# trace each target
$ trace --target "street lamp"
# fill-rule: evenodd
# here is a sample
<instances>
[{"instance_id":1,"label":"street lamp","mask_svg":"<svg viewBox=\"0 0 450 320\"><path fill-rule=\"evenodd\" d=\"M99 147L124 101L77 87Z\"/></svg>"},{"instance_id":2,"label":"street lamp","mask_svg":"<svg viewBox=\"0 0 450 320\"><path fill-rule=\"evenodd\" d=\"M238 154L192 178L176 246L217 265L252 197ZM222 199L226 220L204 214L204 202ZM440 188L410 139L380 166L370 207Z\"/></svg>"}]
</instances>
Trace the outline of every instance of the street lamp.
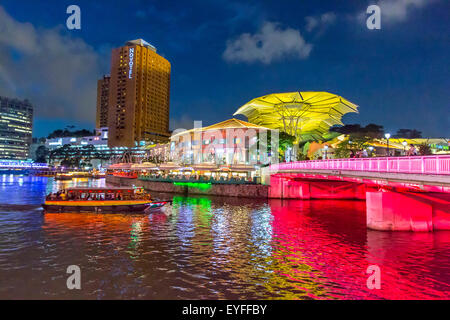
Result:
<instances>
[{"instance_id":1,"label":"street lamp","mask_svg":"<svg viewBox=\"0 0 450 320\"><path fill-rule=\"evenodd\" d=\"M405 141L403 141L402 144L404 147L404 155L406 155L406 150L407 142Z\"/></svg>"},{"instance_id":2,"label":"street lamp","mask_svg":"<svg viewBox=\"0 0 450 320\"><path fill-rule=\"evenodd\" d=\"M389 139L391 136L391 134L390 133L386 133L385 136L385 137L387 140L387 156L391 155L389 153Z\"/></svg>"},{"instance_id":3,"label":"street lamp","mask_svg":"<svg viewBox=\"0 0 450 320\"><path fill-rule=\"evenodd\" d=\"M325 145L324 147L325 151L325 159L327 159L327 151L329 147L327 146L329 145Z\"/></svg>"}]
</instances>

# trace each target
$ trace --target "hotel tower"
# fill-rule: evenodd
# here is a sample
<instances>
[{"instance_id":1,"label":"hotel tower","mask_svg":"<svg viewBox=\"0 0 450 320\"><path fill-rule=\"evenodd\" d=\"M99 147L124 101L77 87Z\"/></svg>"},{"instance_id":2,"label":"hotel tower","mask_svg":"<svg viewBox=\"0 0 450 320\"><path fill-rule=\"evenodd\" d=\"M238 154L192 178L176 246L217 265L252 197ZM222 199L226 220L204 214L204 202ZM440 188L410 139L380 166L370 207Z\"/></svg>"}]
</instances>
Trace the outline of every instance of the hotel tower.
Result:
<instances>
[{"instance_id":1,"label":"hotel tower","mask_svg":"<svg viewBox=\"0 0 450 320\"><path fill-rule=\"evenodd\" d=\"M156 53L156 48L141 39L127 42L125 46L112 50L111 65L111 72L109 82L109 101L107 111L107 123L109 128L108 141L109 147L133 147L141 145L145 142L167 142L170 136L169 129L169 105L171 64L167 60ZM99 83L100 87L105 83Z\"/></svg>"}]
</instances>

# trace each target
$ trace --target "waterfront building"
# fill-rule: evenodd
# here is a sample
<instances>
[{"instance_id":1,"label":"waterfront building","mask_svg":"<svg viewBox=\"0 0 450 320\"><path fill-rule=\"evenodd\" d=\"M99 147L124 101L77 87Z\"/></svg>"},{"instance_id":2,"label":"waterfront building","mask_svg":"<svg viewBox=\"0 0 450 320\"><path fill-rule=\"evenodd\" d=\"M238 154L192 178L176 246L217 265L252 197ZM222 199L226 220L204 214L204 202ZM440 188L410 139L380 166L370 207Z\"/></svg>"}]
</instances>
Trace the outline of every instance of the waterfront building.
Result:
<instances>
[{"instance_id":1,"label":"waterfront building","mask_svg":"<svg viewBox=\"0 0 450 320\"><path fill-rule=\"evenodd\" d=\"M62 137L46 139L45 145L51 153L50 160L53 164L59 164L64 160L71 157L80 157L91 163L94 168L116 161L123 157L125 152L134 158L129 160L139 161L145 156L145 150L141 147L130 148L124 147L108 147L108 128L106 127L95 129L95 135L80 137ZM57 152L57 149L64 149L63 147L67 148L62 152Z\"/></svg>"},{"instance_id":2,"label":"waterfront building","mask_svg":"<svg viewBox=\"0 0 450 320\"><path fill-rule=\"evenodd\" d=\"M103 78L98 80L97 85L97 93L96 116L96 128L108 127L108 116L109 102L110 80L110 76L106 74Z\"/></svg>"},{"instance_id":3,"label":"waterfront building","mask_svg":"<svg viewBox=\"0 0 450 320\"><path fill-rule=\"evenodd\" d=\"M29 158L30 154L30 148L32 141L33 115L33 107L29 101L9 98L0 96L0 159L9 159L24 160Z\"/></svg>"},{"instance_id":4,"label":"waterfront building","mask_svg":"<svg viewBox=\"0 0 450 320\"><path fill-rule=\"evenodd\" d=\"M87 145L94 145L97 149L101 150L108 149L107 143L108 139L108 128L104 127L103 128L99 128L95 130L95 135L82 137L60 137L56 138L46 139L45 146L51 151L61 147L65 145L69 145L73 147L77 147L80 148Z\"/></svg>"},{"instance_id":5,"label":"waterfront building","mask_svg":"<svg viewBox=\"0 0 450 320\"><path fill-rule=\"evenodd\" d=\"M257 148L258 137L266 135L269 130L268 128L233 118L213 125L201 128L196 128L179 132L171 136L170 149L170 159L176 162L186 164L191 164L212 163L218 165L255 164L266 163L268 155L267 150L262 151Z\"/></svg>"},{"instance_id":6,"label":"waterfront building","mask_svg":"<svg viewBox=\"0 0 450 320\"><path fill-rule=\"evenodd\" d=\"M147 142L158 143L167 142L170 136L169 129L169 112L170 78L171 66L169 61L157 54L155 47L141 39L127 42L125 46L113 49L111 60L111 71L108 113L109 138L108 143L110 147L132 147L143 145Z\"/></svg>"},{"instance_id":7,"label":"waterfront building","mask_svg":"<svg viewBox=\"0 0 450 320\"><path fill-rule=\"evenodd\" d=\"M169 162L171 161L170 152L170 143L164 143L162 144L156 144L148 145L145 147L146 151L146 157L149 162L156 163L164 163Z\"/></svg>"}]
</instances>

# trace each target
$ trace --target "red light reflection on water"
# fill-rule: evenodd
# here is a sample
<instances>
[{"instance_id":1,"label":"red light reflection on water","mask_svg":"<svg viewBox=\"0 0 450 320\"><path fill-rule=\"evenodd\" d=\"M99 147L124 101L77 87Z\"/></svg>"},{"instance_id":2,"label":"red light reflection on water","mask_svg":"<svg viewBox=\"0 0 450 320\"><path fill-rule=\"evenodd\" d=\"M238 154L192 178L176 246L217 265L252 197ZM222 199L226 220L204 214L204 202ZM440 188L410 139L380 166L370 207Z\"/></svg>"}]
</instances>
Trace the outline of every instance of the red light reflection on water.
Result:
<instances>
[{"instance_id":1,"label":"red light reflection on water","mask_svg":"<svg viewBox=\"0 0 450 320\"><path fill-rule=\"evenodd\" d=\"M450 232L421 233L372 231L365 228L365 203L356 201L324 201L270 200L270 205L273 217L273 237L278 249L273 252L273 257L289 267L282 267L278 273L299 284L299 289L305 290L312 299L330 298L365 299L448 299L450 295ZM378 265L381 270L381 289L368 289L366 282L369 276L366 272L368 265ZM314 284L313 289L302 286L305 277L310 277Z\"/></svg>"}]
</instances>

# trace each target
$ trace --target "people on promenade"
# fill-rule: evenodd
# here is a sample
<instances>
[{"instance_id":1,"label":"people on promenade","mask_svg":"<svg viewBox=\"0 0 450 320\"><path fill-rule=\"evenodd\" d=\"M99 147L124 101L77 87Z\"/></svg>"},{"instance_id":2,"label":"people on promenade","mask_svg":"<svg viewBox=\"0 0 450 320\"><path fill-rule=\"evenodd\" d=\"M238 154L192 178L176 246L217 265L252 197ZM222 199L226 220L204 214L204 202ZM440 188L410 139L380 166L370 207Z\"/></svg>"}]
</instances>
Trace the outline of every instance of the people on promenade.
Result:
<instances>
[{"instance_id":1,"label":"people on promenade","mask_svg":"<svg viewBox=\"0 0 450 320\"><path fill-rule=\"evenodd\" d=\"M410 147L407 153L407 156L417 156L418 153L417 150L413 144L410 144Z\"/></svg>"},{"instance_id":2,"label":"people on promenade","mask_svg":"<svg viewBox=\"0 0 450 320\"><path fill-rule=\"evenodd\" d=\"M364 149L361 154L362 157L367 158L368 156L368 154L367 149Z\"/></svg>"}]
</instances>

